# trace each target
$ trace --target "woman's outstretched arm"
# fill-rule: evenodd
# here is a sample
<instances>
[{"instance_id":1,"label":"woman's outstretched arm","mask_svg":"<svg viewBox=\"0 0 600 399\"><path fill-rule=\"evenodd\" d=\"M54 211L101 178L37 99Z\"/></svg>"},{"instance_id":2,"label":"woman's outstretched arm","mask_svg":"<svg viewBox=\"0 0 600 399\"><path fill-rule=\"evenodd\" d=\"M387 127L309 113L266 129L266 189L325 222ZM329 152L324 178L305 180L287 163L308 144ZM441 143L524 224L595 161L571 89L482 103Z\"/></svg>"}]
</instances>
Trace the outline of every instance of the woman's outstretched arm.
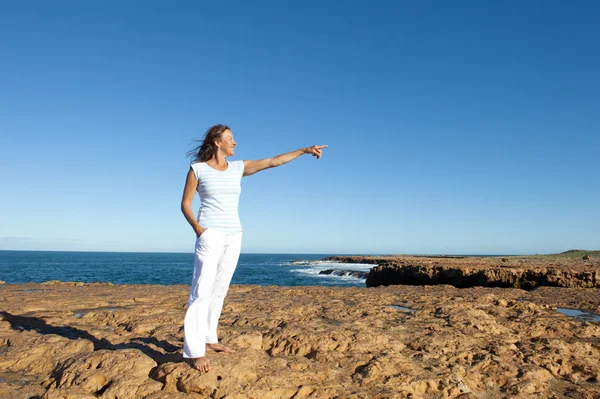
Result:
<instances>
[{"instance_id":1,"label":"woman's outstretched arm","mask_svg":"<svg viewBox=\"0 0 600 399\"><path fill-rule=\"evenodd\" d=\"M304 148L298 150L275 156L276 157L267 158L260 160L244 160L244 176L248 176L263 170L279 166L289 162L304 154L310 154L317 157L318 160L322 155L322 149L327 148L327 145L317 145Z\"/></svg>"},{"instance_id":2,"label":"woman's outstretched arm","mask_svg":"<svg viewBox=\"0 0 600 399\"><path fill-rule=\"evenodd\" d=\"M198 181L192 169L190 168L189 172L188 172L185 185L181 203L181 210L185 217L188 222L195 232L198 237L203 233L205 229L197 222L194 216L192 209L192 204L197 187Z\"/></svg>"}]
</instances>

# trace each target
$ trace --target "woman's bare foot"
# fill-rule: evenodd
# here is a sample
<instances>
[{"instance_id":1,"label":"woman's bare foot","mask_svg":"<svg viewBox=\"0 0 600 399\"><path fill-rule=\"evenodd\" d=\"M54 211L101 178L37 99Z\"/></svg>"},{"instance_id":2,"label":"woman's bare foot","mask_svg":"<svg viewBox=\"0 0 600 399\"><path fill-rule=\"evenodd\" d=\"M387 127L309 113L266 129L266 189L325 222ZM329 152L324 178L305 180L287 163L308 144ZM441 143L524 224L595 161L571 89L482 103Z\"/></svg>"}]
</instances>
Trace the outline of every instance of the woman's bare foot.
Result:
<instances>
[{"instance_id":1,"label":"woman's bare foot","mask_svg":"<svg viewBox=\"0 0 600 399\"><path fill-rule=\"evenodd\" d=\"M210 361L205 357L198 357L200 358L187 359L188 364L193 368L202 372L208 372L210 367Z\"/></svg>"},{"instance_id":2,"label":"woman's bare foot","mask_svg":"<svg viewBox=\"0 0 600 399\"><path fill-rule=\"evenodd\" d=\"M235 351L231 348L227 346L220 343L207 343L206 346L207 349L210 349L216 352L234 353Z\"/></svg>"}]
</instances>

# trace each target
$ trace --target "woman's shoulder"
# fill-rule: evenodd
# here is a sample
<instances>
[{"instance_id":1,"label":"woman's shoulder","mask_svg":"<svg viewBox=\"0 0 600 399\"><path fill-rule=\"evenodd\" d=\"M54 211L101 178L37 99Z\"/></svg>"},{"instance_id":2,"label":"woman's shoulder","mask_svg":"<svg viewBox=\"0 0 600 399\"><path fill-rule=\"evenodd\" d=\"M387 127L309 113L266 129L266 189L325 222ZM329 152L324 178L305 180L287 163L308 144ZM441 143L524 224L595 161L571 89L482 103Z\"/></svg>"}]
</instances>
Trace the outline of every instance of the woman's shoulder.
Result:
<instances>
[{"instance_id":1,"label":"woman's shoulder","mask_svg":"<svg viewBox=\"0 0 600 399\"><path fill-rule=\"evenodd\" d=\"M232 161L231 164L235 169L243 171L244 169L244 161L242 160L235 160L237 161Z\"/></svg>"},{"instance_id":2,"label":"woman's shoulder","mask_svg":"<svg viewBox=\"0 0 600 399\"><path fill-rule=\"evenodd\" d=\"M194 173L199 180L200 177L202 168L205 163L205 162L194 161L190 163L190 168Z\"/></svg>"}]
</instances>

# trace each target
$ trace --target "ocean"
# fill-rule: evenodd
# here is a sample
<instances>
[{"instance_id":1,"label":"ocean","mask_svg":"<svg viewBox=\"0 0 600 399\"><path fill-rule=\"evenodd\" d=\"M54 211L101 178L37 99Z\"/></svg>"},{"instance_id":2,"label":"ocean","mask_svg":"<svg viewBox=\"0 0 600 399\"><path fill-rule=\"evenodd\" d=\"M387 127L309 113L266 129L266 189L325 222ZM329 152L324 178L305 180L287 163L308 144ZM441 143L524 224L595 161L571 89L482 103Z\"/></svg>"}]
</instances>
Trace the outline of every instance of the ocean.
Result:
<instances>
[{"instance_id":1,"label":"ocean","mask_svg":"<svg viewBox=\"0 0 600 399\"><path fill-rule=\"evenodd\" d=\"M8 283L39 283L51 280L89 282L110 282L116 284L158 284L162 285L191 284L193 261L193 253L138 253L116 252L70 252L48 251L5 251L0 251L0 279ZM358 264L347 264L321 261L329 254L241 254L238 265L232 280L232 284L245 284L291 286L352 286L365 287L365 277L359 272L366 272L374 265ZM329 270L328 274L319 274Z\"/></svg>"}]
</instances>

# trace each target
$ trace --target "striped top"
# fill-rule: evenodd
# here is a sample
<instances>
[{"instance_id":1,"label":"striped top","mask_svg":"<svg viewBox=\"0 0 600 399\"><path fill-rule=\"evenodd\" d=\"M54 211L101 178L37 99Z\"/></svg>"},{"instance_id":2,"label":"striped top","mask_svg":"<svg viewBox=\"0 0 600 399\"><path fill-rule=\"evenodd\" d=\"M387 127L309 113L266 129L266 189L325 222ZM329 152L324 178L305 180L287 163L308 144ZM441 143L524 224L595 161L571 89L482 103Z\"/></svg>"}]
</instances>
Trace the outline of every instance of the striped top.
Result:
<instances>
[{"instance_id":1,"label":"striped top","mask_svg":"<svg viewBox=\"0 0 600 399\"><path fill-rule=\"evenodd\" d=\"M207 229L213 229L228 233L237 233L242 231L238 210L239 197L241 192L241 180L244 170L244 163L241 159L240 161L227 162L229 167L224 171L219 171L214 169L202 162L198 162L190 165L198 180L197 190L199 194L201 202L197 220L201 226Z\"/></svg>"}]
</instances>

